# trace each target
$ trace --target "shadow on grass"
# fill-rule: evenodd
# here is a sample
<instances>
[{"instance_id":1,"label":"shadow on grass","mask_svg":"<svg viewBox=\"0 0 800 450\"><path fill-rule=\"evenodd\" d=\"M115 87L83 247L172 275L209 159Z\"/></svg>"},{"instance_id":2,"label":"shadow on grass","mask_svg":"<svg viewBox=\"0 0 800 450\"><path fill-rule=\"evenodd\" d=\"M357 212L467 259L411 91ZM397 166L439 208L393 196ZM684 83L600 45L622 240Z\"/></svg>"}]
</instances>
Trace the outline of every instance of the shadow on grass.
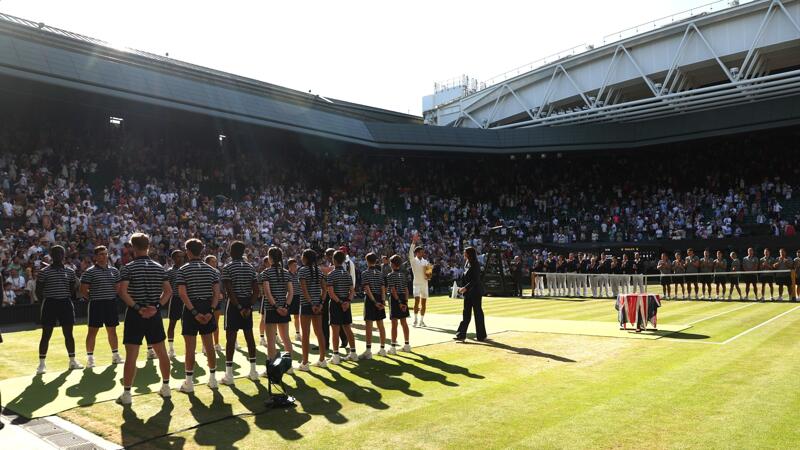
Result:
<instances>
[{"instance_id":1,"label":"shadow on grass","mask_svg":"<svg viewBox=\"0 0 800 450\"><path fill-rule=\"evenodd\" d=\"M122 417L123 421L121 427L121 443L124 448L150 448L153 441L158 438L160 448L181 449L185 447L185 439L175 435L168 434L172 415L174 409L174 405L170 399L164 399L161 409L155 414L146 420L140 419L134 410L130 405L123 407Z\"/></svg>"},{"instance_id":2,"label":"shadow on grass","mask_svg":"<svg viewBox=\"0 0 800 450\"><path fill-rule=\"evenodd\" d=\"M464 341L463 344L470 345L476 345L490 347L508 351L521 355L545 358L560 362L571 363L576 361L562 356L546 353L527 347L518 347L492 340L487 340L482 342L478 341Z\"/></svg>"},{"instance_id":3,"label":"shadow on grass","mask_svg":"<svg viewBox=\"0 0 800 450\"><path fill-rule=\"evenodd\" d=\"M58 375L58 377L47 383L43 383L43 375L38 375L33 378L30 385L21 393L7 404L5 408L21 416L25 418L31 418L38 409L55 400L58 395L59 389L65 382L70 372L66 371Z\"/></svg>"},{"instance_id":4,"label":"shadow on grass","mask_svg":"<svg viewBox=\"0 0 800 450\"><path fill-rule=\"evenodd\" d=\"M471 372L468 368L451 364L440 359L431 358L420 353L416 353L412 352L411 354L417 357L417 359L411 358L402 354L396 355L401 358L407 358L419 363L425 364L427 366L455 375L460 375L477 380L481 380L485 378L483 375Z\"/></svg>"},{"instance_id":5,"label":"shadow on grass","mask_svg":"<svg viewBox=\"0 0 800 450\"><path fill-rule=\"evenodd\" d=\"M333 381L327 377L321 376L314 372L308 372L309 375L319 380L327 386L344 394L350 402L366 405L374 409L384 410L389 408L389 405L383 402L381 393L371 387L360 385L344 377L337 371L329 370L328 373L333 377ZM357 369L360 366L355 366L353 370Z\"/></svg>"},{"instance_id":6,"label":"shadow on grass","mask_svg":"<svg viewBox=\"0 0 800 450\"><path fill-rule=\"evenodd\" d=\"M226 449L235 448L234 444L249 434L250 426L241 416L233 414L233 406L225 401L219 390L212 390L212 404L206 405L194 394L187 395L191 404L189 411L199 425L196 429L194 437L195 443L201 446L208 446ZM218 421L224 421L223 432L217 427L203 426Z\"/></svg>"},{"instance_id":7,"label":"shadow on grass","mask_svg":"<svg viewBox=\"0 0 800 450\"><path fill-rule=\"evenodd\" d=\"M659 336L659 339L666 337L671 339L690 340L699 340L710 339L710 336L700 334L688 333L681 331L655 330L649 330L643 333L651 335Z\"/></svg>"},{"instance_id":8,"label":"shadow on grass","mask_svg":"<svg viewBox=\"0 0 800 450\"><path fill-rule=\"evenodd\" d=\"M304 436L296 429L311 420L312 416L307 410L302 412L296 407L276 408L267 408L264 403L268 397L268 391L261 383L257 383L258 394L254 396L247 395L236 387L231 387L232 392L236 395L239 400L250 412L255 417L254 424L261 430L272 430L282 438L286 440L299 440ZM309 398L304 396L304 400L310 404L314 402L315 398ZM303 394L308 394L307 390L303 388ZM327 412L336 414L332 409ZM338 409L342 408L339 403Z\"/></svg>"},{"instance_id":9,"label":"shadow on grass","mask_svg":"<svg viewBox=\"0 0 800 450\"><path fill-rule=\"evenodd\" d=\"M97 399L97 394L113 389L116 385L116 366L112 365L106 367L101 373L95 373L90 369L85 369L81 379L77 384L70 386L66 389L66 395L70 397L80 397L77 403L80 406L90 405L96 403Z\"/></svg>"}]
</instances>

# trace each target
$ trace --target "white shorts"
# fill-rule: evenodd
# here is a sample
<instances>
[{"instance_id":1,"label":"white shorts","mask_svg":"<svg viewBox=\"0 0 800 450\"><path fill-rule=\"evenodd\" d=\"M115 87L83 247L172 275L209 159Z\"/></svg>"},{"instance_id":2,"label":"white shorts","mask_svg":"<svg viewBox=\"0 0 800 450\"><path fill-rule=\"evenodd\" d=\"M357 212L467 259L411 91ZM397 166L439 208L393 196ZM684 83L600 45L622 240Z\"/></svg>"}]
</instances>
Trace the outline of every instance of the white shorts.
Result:
<instances>
[{"instance_id":1,"label":"white shorts","mask_svg":"<svg viewBox=\"0 0 800 450\"><path fill-rule=\"evenodd\" d=\"M428 298L428 282L422 283L418 283L414 282L413 285L413 297Z\"/></svg>"}]
</instances>

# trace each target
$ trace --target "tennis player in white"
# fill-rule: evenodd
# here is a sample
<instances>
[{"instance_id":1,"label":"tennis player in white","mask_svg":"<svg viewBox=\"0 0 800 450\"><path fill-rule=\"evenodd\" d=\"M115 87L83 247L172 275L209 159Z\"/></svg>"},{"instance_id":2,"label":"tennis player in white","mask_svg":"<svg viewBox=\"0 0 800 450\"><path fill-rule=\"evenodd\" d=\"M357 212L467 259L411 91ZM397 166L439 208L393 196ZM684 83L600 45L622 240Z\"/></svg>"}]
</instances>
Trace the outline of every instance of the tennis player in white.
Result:
<instances>
[{"instance_id":1,"label":"tennis player in white","mask_svg":"<svg viewBox=\"0 0 800 450\"><path fill-rule=\"evenodd\" d=\"M430 264L425 258L425 251L423 247L416 244L419 242L419 234L415 233L412 237L412 242L409 248L409 263L412 269L413 277L414 313L414 326L425 327L424 318L428 296L428 273L426 273L426 268Z\"/></svg>"}]
</instances>

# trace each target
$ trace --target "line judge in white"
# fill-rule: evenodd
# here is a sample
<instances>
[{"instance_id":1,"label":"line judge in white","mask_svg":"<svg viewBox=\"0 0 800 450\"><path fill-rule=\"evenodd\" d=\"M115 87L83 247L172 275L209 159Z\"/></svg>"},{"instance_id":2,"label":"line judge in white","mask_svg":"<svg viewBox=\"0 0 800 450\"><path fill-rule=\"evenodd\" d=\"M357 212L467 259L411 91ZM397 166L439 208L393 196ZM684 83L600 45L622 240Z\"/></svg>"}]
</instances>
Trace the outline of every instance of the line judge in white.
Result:
<instances>
[{"instance_id":1,"label":"line judge in white","mask_svg":"<svg viewBox=\"0 0 800 450\"><path fill-rule=\"evenodd\" d=\"M426 310L426 305L429 291L428 284L432 274L432 267L429 262L425 259L425 251L423 247L417 244L420 240L418 232L412 236L412 242L409 248L409 263L412 269L413 279L414 311L414 326L425 327L424 317Z\"/></svg>"}]
</instances>

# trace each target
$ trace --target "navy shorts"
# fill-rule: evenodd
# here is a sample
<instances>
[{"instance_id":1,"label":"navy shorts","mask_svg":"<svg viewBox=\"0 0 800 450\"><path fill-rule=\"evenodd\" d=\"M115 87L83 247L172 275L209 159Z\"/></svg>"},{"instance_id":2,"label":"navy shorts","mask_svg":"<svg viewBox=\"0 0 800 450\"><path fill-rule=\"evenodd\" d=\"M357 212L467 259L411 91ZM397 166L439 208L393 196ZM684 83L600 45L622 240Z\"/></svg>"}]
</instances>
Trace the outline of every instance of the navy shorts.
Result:
<instances>
[{"instance_id":1,"label":"navy shorts","mask_svg":"<svg viewBox=\"0 0 800 450\"><path fill-rule=\"evenodd\" d=\"M373 321L384 320L386 317L386 313L385 309L378 309L374 303L370 300L366 298L364 306L364 321ZM384 304L380 299L376 299L380 304Z\"/></svg>"},{"instance_id":2,"label":"navy shorts","mask_svg":"<svg viewBox=\"0 0 800 450\"><path fill-rule=\"evenodd\" d=\"M278 314L277 309L272 309L271 305L267 305L267 309L265 309L264 313L265 323L275 324L286 323L290 322L291 317L288 313L285 317Z\"/></svg>"},{"instance_id":3,"label":"navy shorts","mask_svg":"<svg viewBox=\"0 0 800 450\"><path fill-rule=\"evenodd\" d=\"M47 327L55 327L58 323L62 326L67 325L74 325L75 321L75 313L73 304L71 299L56 299L46 298L42 303L40 316L42 326Z\"/></svg>"},{"instance_id":4,"label":"navy shorts","mask_svg":"<svg viewBox=\"0 0 800 450\"><path fill-rule=\"evenodd\" d=\"M217 322L212 318L207 324L202 324L197 321L188 309L184 308L181 324L183 336L188 336L207 335L213 333L217 327ZM191 302L199 314L213 313L210 300L200 300Z\"/></svg>"},{"instance_id":5,"label":"navy shorts","mask_svg":"<svg viewBox=\"0 0 800 450\"><path fill-rule=\"evenodd\" d=\"M238 308L230 303L229 302L224 315L224 330L242 330L253 329L253 323L252 308L250 314L245 317L243 316Z\"/></svg>"},{"instance_id":6,"label":"navy shorts","mask_svg":"<svg viewBox=\"0 0 800 450\"><path fill-rule=\"evenodd\" d=\"M407 306L407 302L404 295L400 295L398 300L392 299L390 307L390 319L393 320L408 318L410 314ZM404 312L400 307L401 303L402 304L406 305L406 309Z\"/></svg>"},{"instance_id":7,"label":"navy shorts","mask_svg":"<svg viewBox=\"0 0 800 450\"><path fill-rule=\"evenodd\" d=\"M289 306L289 314L291 315L295 315L299 314L301 300L300 302L300 295L295 295L292 300L291 304Z\"/></svg>"},{"instance_id":8,"label":"navy shorts","mask_svg":"<svg viewBox=\"0 0 800 450\"><path fill-rule=\"evenodd\" d=\"M321 316L323 312L323 308L321 308L322 304L319 304L320 308L319 312L315 313L312 308L312 304L308 303L302 303L300 307L300 312L298 313L302 316Z\"/></svg>"},{"instance_id":9,"label":"navy shorts","mask_svg":"<svg viewBox=\"0 0 800 450\"><path fill-rule=\"evenodd\" d=\"M347 325L352 324L352 307L347 309L345 312L342 308L341 303L331 301L329 308L329 325Z\"/></svg>"},{"instance_id":10,"label":"navy shorts","mask_svg":"<svg viewBox=\"0 0 800 450\"><path fill-rule=\"evenodd\" d=\"M177 321L181 319L184 307L183 301L178 296L173 296L168 305L168 317L170 320Z\"/></svg>"},{"instance_id":11,"label":"navy shorts","mask_svg":"<svg viewBox=\"0 0 800 450\"><path fill-rule=\"evenodd\" d=\"M161 316L157 314L148 319L142 318L139 313L130 308L127 308L124 321L123 344L141 346L144 339L149 346L165 341L166 337Z\"/></svg>"},{"instance_id":12,"label":"navy shorts","mask_svg":"<svg viewBox=\"0 0 800 450\"><path fill-rule=\"evenodd\" d=\"M115 327L119 325L119 316L117 302L116 300L104 301L90 301L87 308L87 323L89 327L97 328L104 327Z\"/></svg>"}]
</instances>

